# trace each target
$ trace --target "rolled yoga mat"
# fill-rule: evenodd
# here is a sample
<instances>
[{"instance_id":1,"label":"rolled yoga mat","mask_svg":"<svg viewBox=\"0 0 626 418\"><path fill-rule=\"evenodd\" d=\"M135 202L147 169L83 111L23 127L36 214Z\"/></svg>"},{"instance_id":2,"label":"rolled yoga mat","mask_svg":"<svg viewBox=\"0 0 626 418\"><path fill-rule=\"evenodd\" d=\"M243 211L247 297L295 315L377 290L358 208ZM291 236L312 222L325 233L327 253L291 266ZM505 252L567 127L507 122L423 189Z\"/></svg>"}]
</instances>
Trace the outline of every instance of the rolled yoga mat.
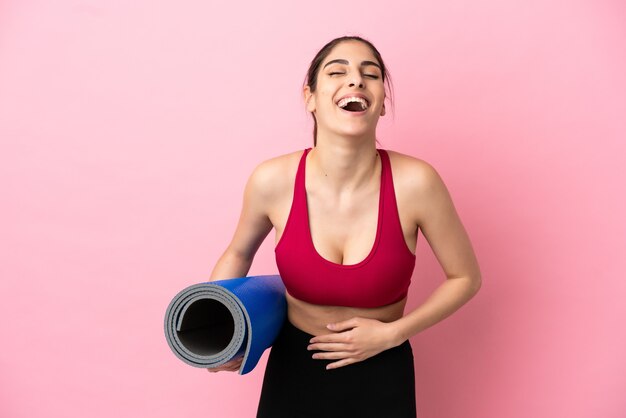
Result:
<instances>
[{"instance_id":1,"label":"rolled yoga mat","mask_svg":"<svg viewBox=\"0 0 626 418\"><path fill-rule=\"evenodd\" d=\"M242 355L243 361L238 373L243 375L254 369L264 351L272 345L280 330L286 317L287 307L285 296L285 288L279 275L267 275L243 277L197 284L185 288L174 297L167 308L165 318L165 334L167 342L174 353L187 364L201 368L214 368Z\"/></svg>"}]
</instances>

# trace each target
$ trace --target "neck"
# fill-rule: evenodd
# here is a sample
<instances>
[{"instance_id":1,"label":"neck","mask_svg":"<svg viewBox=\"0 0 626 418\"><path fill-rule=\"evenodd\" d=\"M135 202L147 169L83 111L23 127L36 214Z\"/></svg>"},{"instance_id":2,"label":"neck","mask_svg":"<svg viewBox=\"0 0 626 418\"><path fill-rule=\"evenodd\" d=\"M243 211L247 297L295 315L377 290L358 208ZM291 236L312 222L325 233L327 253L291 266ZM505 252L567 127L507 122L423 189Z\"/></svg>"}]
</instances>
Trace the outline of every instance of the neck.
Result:
<instances>
[{"instance_id":1,"label":"neck","mask_svg":"<svg viewBox=\"0 0 626 418\"><path fill-rule=\"evenodd\" d=\"M378 159L376 146L374 140L357 142L351 141L332 142L318 136L317 144L309 153L309 160L314 172L314 177L320 179L329 187L333 188L337 193L357 190L371 183L375 179L378 168Z\"/></svg>"}]
</instances>

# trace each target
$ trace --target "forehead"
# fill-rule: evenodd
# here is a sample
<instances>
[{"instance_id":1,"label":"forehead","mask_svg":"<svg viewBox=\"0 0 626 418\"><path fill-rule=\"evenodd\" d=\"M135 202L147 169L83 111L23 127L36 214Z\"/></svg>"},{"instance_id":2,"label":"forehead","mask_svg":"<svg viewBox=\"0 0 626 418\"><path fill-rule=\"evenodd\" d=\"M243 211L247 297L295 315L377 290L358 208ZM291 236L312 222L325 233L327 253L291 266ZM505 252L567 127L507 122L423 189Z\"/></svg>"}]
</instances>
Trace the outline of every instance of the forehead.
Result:
<instances>
[{"instance_id":1,"label":"forehead","mask_svg":"<svg viewBox=\"0 0 626 418\"><path fill-rule=\"evenodd\" d=\"M323 62L322 66L328 62L335 59L345 59L351 62L372 61L380 64L368 46L362 42L354 41L345 41L347 42L342 42L334 47Z\"/></svg>"}]
</instances>

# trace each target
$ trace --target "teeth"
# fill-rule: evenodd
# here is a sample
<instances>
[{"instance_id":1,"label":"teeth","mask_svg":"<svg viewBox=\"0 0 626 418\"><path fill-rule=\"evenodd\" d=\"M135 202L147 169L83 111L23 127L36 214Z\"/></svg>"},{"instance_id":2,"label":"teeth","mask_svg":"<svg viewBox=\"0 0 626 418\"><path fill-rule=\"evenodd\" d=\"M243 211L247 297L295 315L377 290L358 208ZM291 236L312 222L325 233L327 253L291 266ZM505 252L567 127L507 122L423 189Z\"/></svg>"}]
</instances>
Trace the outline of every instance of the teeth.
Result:
<instances>
[{"instance_id":1,"label":"teeth","mask_svg":"<svg viewBox=\"0 0 626 418\"><path fill-rule=\"evenodd\" d=\"M367 101L359 97L346 97L348 98L341 99L337 104L339 107L344 108L348 103L353 102L357 102L361 104L361 106L362 110L366 110L368 108L368 104Z\"/></svg>"}]
</instances>

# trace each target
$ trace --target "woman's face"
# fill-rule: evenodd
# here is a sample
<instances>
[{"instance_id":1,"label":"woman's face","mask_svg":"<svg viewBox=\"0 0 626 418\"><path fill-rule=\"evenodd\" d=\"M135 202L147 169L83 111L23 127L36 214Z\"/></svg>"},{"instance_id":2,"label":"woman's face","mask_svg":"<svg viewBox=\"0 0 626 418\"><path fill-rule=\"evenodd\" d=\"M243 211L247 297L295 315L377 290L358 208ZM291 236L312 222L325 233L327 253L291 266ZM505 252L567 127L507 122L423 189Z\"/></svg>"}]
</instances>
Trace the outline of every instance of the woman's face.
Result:
<instances>
[{"instance_id":1,"label":"woman's face","mask_svg":"<svg viewBox=\"0 0 626 418\"><path fill-rule=\"evenodd\" d=\"M307 110L314 113L318 127L318 134L325 132L351 136L369 134L374 134L378 119L386 113L384 105L385 93L380 65L366 44L356 41L348 41L337 44L322 63L317 78L316 92L311 92L309 86L305 87L304 94Z\"/></svg>"}]
</instances>

